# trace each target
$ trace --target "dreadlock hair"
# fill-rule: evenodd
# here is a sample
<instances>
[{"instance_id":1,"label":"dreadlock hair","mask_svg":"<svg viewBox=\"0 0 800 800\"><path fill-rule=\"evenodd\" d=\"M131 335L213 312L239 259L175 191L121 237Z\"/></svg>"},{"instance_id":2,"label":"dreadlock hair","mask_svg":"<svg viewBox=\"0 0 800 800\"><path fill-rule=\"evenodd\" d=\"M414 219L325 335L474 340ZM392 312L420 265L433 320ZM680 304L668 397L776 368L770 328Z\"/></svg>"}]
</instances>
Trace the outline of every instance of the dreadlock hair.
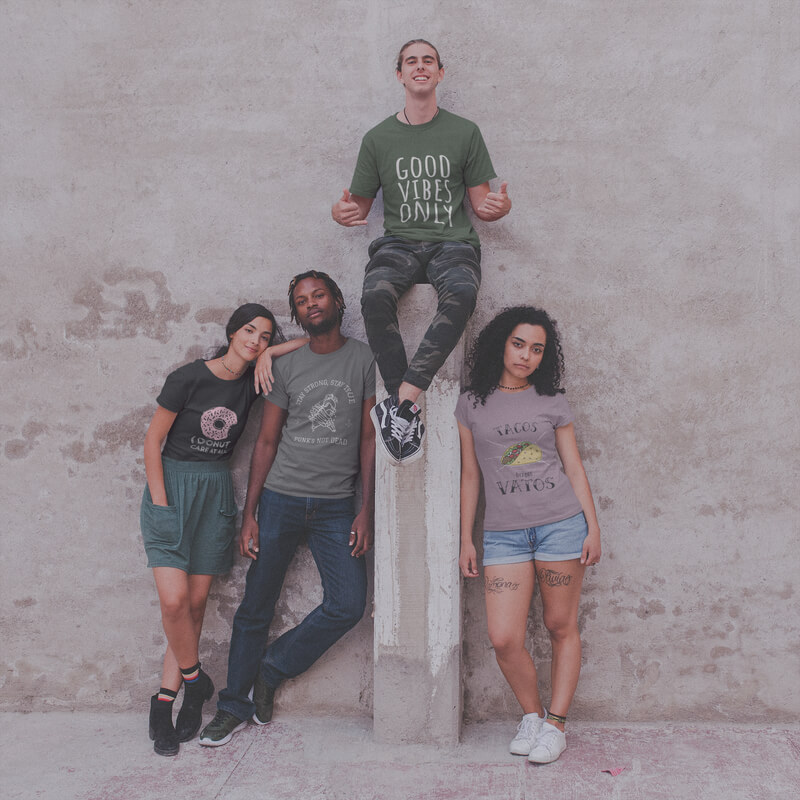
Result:
<instances>
[{"instance_id":1,"label":"dreadlock hair","mask_svg":"<svg viewBox=\"0 0 800 800\"><path fill-rule=\"evenodd\" d=\"M531 306L518 306L505 309L486 325L474 342L467 358L468 382L466 389L474 399L473 406L484 405L488 396L497 388L504 366L504 354L506 343L516 327L521 324L538 325L545 329L546 335L544 354L539 366L528 378L528 382L534 386L538 394L551 396L564 391L560 386L564 370L563 355L555 320L551 319L545 311Z\"/></svg>"},{"instance_id":2,"label":"dreadlock hair","mask_svg":"<svg viewBox=\"0 0 800 800\"><path fill-rule=\"evenodd\" d=\"M303 280L310 278L318 279L323 281L335 300L338 309L340 322L342 320L346 306L342 293L335 281L325 272L314 270L310 270L297 275L290 281L288 293L291 316L291 320L298 324L297 311L294 298L294 291L297 284Z\"/></svg>"},{"instance_id":3,"label":"dreadlock hair","mask_svg":"<svg viewBox=\"0 0 800 800\"><path fill-rule=\"evenodd\" d=\"M257 303L246 303L237 308L231 316L225 329L227 343L219 348L214 357L217 358L225 354L229 348L232 337L237 331L256 318L261 317L268 319L272 324L272 333L270 339L270 345L284 341L284 336L272 312L262 305Z\"/></svg>"}]
</instances>

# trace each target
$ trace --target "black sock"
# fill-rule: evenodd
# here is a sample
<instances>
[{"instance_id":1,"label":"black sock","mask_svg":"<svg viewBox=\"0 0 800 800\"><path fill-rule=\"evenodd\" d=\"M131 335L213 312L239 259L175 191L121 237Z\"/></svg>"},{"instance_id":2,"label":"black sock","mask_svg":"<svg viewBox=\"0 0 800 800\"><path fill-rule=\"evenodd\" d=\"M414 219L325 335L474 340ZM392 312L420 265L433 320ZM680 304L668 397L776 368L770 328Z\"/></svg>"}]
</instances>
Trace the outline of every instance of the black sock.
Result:
<instances>
[{"instance_id":1,"label":"black sock","mask_svg":"<svg viewBox=\"0 0 800 800\"><path fill-rule=\"evenodd\" d=\"M171 705L174 701L177 696L177 692L171 690L164 687L161 687L157 695L159 703L163 703Z\"/></svg>"},{"instance_id":2,"label":"black sock","mask_svg":"<svg viewBox=\"0 0 800 800\"><path fill-rule=\"evenodd\" d=\"M181 673L185 684L190 686L198 680L200 673L200 662L198 662L193 666L186 669L181 668Z\"/></svg>"}]
</instances>

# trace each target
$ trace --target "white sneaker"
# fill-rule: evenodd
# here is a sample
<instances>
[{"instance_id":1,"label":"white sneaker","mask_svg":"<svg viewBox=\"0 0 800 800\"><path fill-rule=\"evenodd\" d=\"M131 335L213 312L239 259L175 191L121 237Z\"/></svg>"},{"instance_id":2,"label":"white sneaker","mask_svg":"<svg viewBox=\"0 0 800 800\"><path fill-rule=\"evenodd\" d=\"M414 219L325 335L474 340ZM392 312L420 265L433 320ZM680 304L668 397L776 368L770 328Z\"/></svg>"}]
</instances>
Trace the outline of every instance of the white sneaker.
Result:
<instances>
[{"instance_id":1,"label":"white sneaker","mask_svg":"<svg viewBox=\"0 0 800 800\"><path fill-rule=\"evenodd\" d=\"M524 715L518 726L516 737L510 743L510 750L511 754L520 755L528 755L530 752L540 732L544 719L540 717L535 712Z\"/></svg>"},{"instance_id":2,"label":"white sneaker","mask_svg":"<svg viewBox=\"0 0 800 800\"><path fill-rule=\"evenodd\" d=\"M564 732L549 723L544 722L542 726L538 737L528 756L528 761L536 763L549 763L555 761L566 748L566 738Z\"/></svg>"}]
</instances>

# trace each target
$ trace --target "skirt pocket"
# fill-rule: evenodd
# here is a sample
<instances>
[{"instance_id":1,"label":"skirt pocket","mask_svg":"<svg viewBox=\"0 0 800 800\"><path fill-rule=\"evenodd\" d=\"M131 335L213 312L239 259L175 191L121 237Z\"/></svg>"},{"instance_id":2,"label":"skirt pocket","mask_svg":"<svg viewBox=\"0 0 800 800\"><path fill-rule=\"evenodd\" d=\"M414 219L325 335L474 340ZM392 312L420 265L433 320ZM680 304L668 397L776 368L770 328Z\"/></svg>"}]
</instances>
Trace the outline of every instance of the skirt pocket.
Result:
<instances>
[{"instance_id":1,"label":"skirt pocket","mask_svg":"<svg viewBox=\"0 0 800 800\"><path fill-rule=\"evenodd\" d=\"M145 548L149 544L161 547L177 548L181 540L181 528L177 506L159 506L154 504L150 498L149 491L145 490L140 512L140 524Z\"/></svg>"},{"instance_id":2,"label":"skirt pocket","mask_svg":"<svg viewBox=\"0 0 800 800\"><path fill-rule=\"evenodd\" d=\"M222 533L221 538L226 547L230 546L236 537L237 531L236 527L237 507L235 505L222 507L219 511L220 519L220 525Z\"/></svg>"}]
</instances>

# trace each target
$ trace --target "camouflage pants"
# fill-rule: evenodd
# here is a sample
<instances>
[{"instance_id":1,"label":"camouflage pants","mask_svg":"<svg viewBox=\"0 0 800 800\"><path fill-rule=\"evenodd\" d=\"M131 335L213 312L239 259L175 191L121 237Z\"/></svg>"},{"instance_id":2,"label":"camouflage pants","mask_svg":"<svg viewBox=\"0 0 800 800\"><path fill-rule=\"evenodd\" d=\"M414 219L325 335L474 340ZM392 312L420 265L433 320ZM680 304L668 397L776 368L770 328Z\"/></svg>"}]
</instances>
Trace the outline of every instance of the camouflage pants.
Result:
<instances>
[{"instance_id":1,"label":"camouflage pants","mask_svg":"<svg viewBox=\"0 0 800 800\"><path fill-rule=\"evenodd\" d=\"M424 390L428 388L434 376L458 342L474 310L481 278L479 250L465 242L419 242L396 237L382 237L372 242L369 248L369 261L366 268L361 302L368 340L388 392L396 392L401 382L406 381ZM436 290L438 297L437 311L409 365L397 321L397 301L413 284L430 283Z\"/></svg>"}]
</instances>

